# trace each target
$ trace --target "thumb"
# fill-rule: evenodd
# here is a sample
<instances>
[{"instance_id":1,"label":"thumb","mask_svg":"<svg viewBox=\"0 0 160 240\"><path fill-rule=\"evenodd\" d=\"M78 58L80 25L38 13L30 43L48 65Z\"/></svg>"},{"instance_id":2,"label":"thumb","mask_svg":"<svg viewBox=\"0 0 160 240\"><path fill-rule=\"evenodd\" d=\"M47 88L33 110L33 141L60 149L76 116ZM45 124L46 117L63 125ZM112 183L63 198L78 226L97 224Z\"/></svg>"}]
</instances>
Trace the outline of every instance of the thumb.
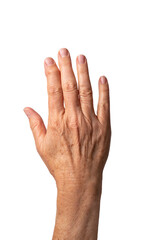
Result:
<instances>
[{"instance_id":1,"label":"thumb","mask_svg":"<svg viewBox=\"0 0 160 240\"><path fill-rule=\"evenodd\" d=\"M44 138L44 137L46 133L46 128L42 119L40 115L35 111L31 108L27 107L28 108L24 108L24 111L29 120L30 126L31 129L34 137L35 141L37 147L40 146L41 143Z\"/></svg>"}]
</instances>

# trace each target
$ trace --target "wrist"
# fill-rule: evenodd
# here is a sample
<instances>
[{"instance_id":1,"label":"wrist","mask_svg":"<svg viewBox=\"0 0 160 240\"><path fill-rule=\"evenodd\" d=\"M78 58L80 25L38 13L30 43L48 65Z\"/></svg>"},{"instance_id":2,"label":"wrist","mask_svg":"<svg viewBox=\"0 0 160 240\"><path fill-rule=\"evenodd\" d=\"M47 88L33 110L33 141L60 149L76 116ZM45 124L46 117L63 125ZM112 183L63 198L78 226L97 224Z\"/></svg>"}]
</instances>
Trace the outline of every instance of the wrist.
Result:
<instances>
[{"instance_id":1,"label":"wrist","mask_svg":"<svg viewBox=\"0 0 160 240\"><path fill-rule=\"evenodd\" d=\"M96 175L91 177L89 176L81 178L79 177L67 177L66 180L64 176L63 175L63 180L58 180L60 181L56 182L57 186L57 190L58 196L64 197L62 196L67 195L68 197L73 195L77 197L81 197L81 196L86 194L89 197L98 198L101 196L102 186L102 174L98 174Z\"/></svg>"},{"instance_id":2,"label":"wrist","mask_svg":"<svg viewBox=\"0 0 160 240\"><path fill-rule=\"evenodd\" d=\"M57 239L60 235L62 238L65 236L66 239L88 240L93 239L91 240L97 239L98 224L101 193L102 183L102 179L94 179L89 180L84 183L78 184L63 185L57 189L57 209L55 229L53 239Z\"/></svg>"},{"instance_id":3,"label":"wrist","mask_svg":"<svg viewBox=\"0 0 160 240\"><path fill-rule=\"evenodd\" d=\"M82 208L85 204L85 207L91 207L94 205L99 204L101 197L102 186L102 182L90 182L83 185L69 185L65 188L62 189L62 188L57 189L57 212L61 211L67 209Z\"/></svg>"}]
</instances>

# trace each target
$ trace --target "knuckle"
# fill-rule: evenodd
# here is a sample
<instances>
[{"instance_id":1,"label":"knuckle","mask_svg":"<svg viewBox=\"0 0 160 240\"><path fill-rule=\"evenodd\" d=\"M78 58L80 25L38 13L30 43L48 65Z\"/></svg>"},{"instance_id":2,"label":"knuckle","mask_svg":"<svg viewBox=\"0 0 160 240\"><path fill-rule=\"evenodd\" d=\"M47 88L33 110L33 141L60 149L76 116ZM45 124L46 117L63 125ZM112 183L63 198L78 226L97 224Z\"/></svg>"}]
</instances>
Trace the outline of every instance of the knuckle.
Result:
<instances>
[{"instance_id":1,"label":"knuckle","mask_svg":"<svg viewBox=\"0 0 160 240\"><path fill-rule=\"evenodd\" d=\"M63 59L62 60L61 69L70 68L71 66L71 61L69 56Z\"/></svg>"},{"instance_id":2,"label":"knuckle","mask_svg":"<svg viewBox=\"0 0 160 240\"><path fill-rule=\"evenodd\" d=\"M38 119L32 122L30 128L31 126L32 131L36 130L35 129L41 125L41 123L40 119Z\"/></svg>"},{"instance_id":3,"label":"knuckle","mask_svg":"<svg viewBox=\"0 0 160 240\"><path fill-rule=\"evenodd\" d=\"M96 133L95 131L96 135L96 139L98 142L101 141L104 135L104 130L102 126L100 125L101 126L97 126L96 130L95 128Z\"/></svg>"},{"instance_id":4,"label":"knuckle","mask_svg":"<svg viewBox=\"0 0 160 240\"><path fill-rule=\"evenodd\" d=\"M77 91L77 84L69 81L65 83L63 89L64 92L72 92Z\"/></svg>"},{"instance_id":5,"label":"knuckle","mask_svg":"<svg viewBox=\"0 0 160 240\"><path fill-rule=\"evenodd\" d=\"M54 118L49 118L48 123L48 130L49 128L52 132L57 133L61 135L63 134L64 130L63 129L63 125L61 124L62 120L57 117L56 118L52 119Z\"/></svg>"},{"instance_id":6,"label":"knuckle","mask_svg":"<svg viewBox=\"0 0 160 240\"><path fill-rule=\"evenodd\" d=\"M79 96L85 98L85 97L89 97L92 98L93 96L92 90L89 88L88 89L86 88L82 89L80 89L79 94Z\"/></svg>"},{"instance_id":7,"label":"knuckle","mask_svg":"<svg viewBox=\"0 0 160 240\"><path fill-rule=\"evenodd\" d=\"M52 85L49 85L48 88L48 95L58 94L62 94L62 88L60 87L56 87Z\"/></svg>"},{"instance_id":8,"label":"knuckle","mask_svg":"<svg viewBox=\"0 0 160 240\"><path fill-rule=\"evenodd\" d=\"M49 68L48 68L46 73L47 73L48 76L59 73L58 69L56 69L58 68L54 66Z\"/></svg>"},{"instance_id":9,"label":"knuckle","mask_svg":"<svg viewBox=\"0 0 160 240\"><path fill-rule=\"evenodd\" d=\"M76 121L70 121L68 124L70 128L78 128L79 124L78 125L78 121L74 120Z\"/></svg>"},{"instance_id":10,"label":"knuckle","mask_svg":"<svg viewBox=\"0 0 160 240\"><path fill-rule=\"evenodd\" d=\"M78 128L78 123L75 121L69 123L70 128Z\"/></svg>"},{"instance_id":11,"label":"knuckle","mask_svg":"<svg viewBox=\"0 0 160 240\"><path fill-rule=\"evenodd\" d=\"M48 126L52 129L56 129L60 127L60 122L58 118L51 118L49 115Z\"/></svg>"},{"instance_id":12,"label":"knuckle","mask_svg":"<svg viewBox=\"0 0 160 240\"><path fill-rule=\"evenodd\" d=\"M105 102L101 102L100 101L99 106L102 110L102 111L106 112L109 108L109 104L106 100L106 102L104 101Z\"/></svg>"},{"instance_id":13,"label":"knuckle","mask_svg":"<svg viewBox=\"0 0 160 240\"><path fill-rule=\"evenodd\" d=\"M78 128L79 127L79 123L78 118L76 115L69 118L68 116L67 123L68 127L71 128Z\"/></svg>"}]
</instances>

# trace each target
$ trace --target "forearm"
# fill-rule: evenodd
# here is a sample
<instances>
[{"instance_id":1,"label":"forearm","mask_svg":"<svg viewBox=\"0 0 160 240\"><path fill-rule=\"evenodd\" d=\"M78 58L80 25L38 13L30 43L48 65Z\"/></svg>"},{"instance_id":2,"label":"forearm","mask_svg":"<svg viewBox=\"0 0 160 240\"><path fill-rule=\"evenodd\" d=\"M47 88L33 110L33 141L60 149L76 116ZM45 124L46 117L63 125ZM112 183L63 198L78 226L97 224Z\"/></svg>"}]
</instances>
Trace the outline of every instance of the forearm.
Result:
<instances>
[{"instance_id":1,"label":"forearm","mask_svg":"<svg viewBox=\"0 0 160 240\"><path fill-rule=\"evenodd\" d=\"M80 239L87 240L96 240L97 238L98 229L99 213L100 206L101 190L102 182L100 179L99 182L94 182L83 185L83 184L72 188L72 187L67 190L62 191L58 191L57 200L57 210L53 240L82 240Z\"/></svg>"}]
</instances>

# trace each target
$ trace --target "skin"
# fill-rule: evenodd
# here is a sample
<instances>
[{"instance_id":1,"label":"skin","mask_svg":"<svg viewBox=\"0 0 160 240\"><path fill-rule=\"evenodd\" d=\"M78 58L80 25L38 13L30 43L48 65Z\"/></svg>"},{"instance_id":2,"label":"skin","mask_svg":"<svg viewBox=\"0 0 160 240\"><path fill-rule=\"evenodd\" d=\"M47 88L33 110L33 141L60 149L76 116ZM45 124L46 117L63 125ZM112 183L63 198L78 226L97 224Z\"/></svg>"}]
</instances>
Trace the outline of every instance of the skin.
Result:
<instances>
[{"instance_id":1,"label":"skin","mask_svg":"<svg viewBox=\"0 0 160 240\"><path fill-rule=\"evenodd\" d=\"M99 88L99 97L97 111L96 115L94 111L92 92L88 69L87 60L84 55L80 55L76 58L76 62L78 78L78 85L73 70L69 50L62 48L58 53L58 67L52 58L46 58L44 62L45 73L47 79L48 101L49 113L47 130L40 115L31 108L27 107L24 110L29 119L31 129L34 137L37 150L56 182L57 188L57 211L53 236L53 240L97 240L100 203L102 188L102 176L104 167L108 156L110 144L111 134L109 102L109 89L108 82L105 76L100 77L98 84Z\"/></svg>"}]
</instances>

